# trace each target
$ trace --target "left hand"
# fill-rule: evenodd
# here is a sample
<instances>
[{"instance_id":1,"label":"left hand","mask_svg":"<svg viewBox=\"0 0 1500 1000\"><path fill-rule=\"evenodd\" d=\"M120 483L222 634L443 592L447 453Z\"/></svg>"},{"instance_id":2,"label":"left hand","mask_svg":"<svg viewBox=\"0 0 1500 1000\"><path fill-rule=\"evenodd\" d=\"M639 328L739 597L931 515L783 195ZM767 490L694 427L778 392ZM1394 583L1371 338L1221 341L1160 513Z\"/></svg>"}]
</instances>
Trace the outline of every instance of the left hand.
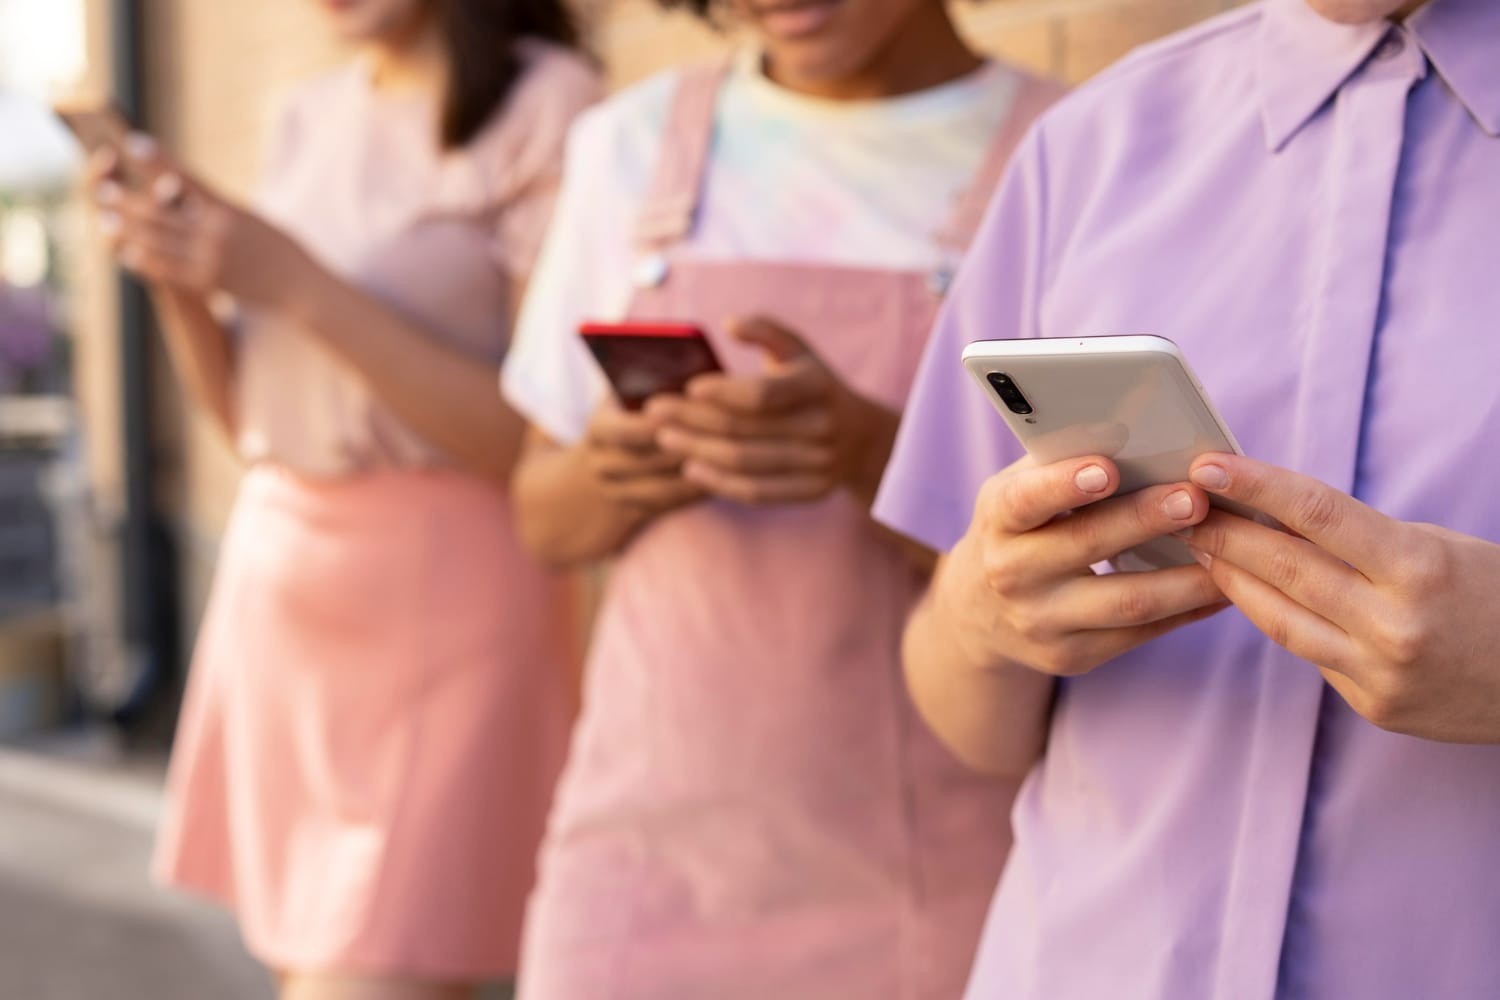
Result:
<instances>
[{"instance_id":1,"label":"left hand","mask_svg":"<svg viewBox=\"0 0 1500 1000\"><path fill-rule=\"evenodd\" d=\"M1433 740L1466 743L1500 743L1500 617L1495 614L1496 593L1500 593L1500 545L1435 526L1397 521L1314 479L1244 457L1212 454L1195 461L1191 480L1211 494L1235 500L1274 517L1290 531L1280 531L1218 509L1184 536L1221 590L1268 638L1314 664L1357 713L1381 728Z\"/></svg>"},{"instance_id":2,"label":"left hand","mask_svg":"<svg viewBox=\"0 0 1500 1000\"><path fill-rule=\"evenodd\" d=\"M647 412L664 422L657 439L662 450L684 457L683 476L712 495L748 504L799 503L817 500L844 486L866 503L871 502L890 450L899 416L849 390L799 335L769 319L755 317L735 322L730 331L739 340L760 346L768 355L767 373L755 376L716 374L701 376L690 383L684 396L656 398L647 403Z\"/></svg>"},{"instance_id":3,"label":"left hand","mask_svg":"<svg viewBox=\"0 0 1500 1000\"><path fill-rule=\"evenodd\" d=\"M103 176L93 191L101 213L100 225L110 239L120 264L146 281L180 291L203 295L223 291L245 302L261 305L278 305L310 270L313 261L295 240L260 217L233 204L173 165L154 145L142 144L136 157L154 180L146 190L132 189L112 178L108 163L95 167Z\"/></svg>"}]
</instances>

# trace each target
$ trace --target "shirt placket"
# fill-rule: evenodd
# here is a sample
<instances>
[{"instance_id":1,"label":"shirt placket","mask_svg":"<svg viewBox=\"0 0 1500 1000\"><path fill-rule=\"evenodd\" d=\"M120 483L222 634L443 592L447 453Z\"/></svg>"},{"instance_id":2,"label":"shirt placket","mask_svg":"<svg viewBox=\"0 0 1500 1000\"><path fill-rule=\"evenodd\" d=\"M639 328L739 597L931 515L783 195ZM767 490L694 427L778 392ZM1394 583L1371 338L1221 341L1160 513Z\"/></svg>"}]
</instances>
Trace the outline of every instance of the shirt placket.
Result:
<instances>
[{"instance_id":1,"label":"shirt placket","mask_svg":"<svg viewBox=\"0 0 1500 1000\"><path fill-rule=\"evenodd\" d=\"M1401 160L1409 90L1426 72L1425 57L1403 28L1394 26L1363 67L1340 88L1334 101L1320 219L1310 260L1313 271L1304 328L1298 332L1301 355L1290 466L1345 492L1353 491L1369 370L1380 310L1393 195ZM1275 996L1303 826L1308 819L1307 796L1322 700L1328 688L1314 667L1279 647L1267 647L1261 665L1262 685L1240 837L1240 863L1231 877L1221 963L1215 996L1272 1000Z\"/></svg>"}]
</instances>

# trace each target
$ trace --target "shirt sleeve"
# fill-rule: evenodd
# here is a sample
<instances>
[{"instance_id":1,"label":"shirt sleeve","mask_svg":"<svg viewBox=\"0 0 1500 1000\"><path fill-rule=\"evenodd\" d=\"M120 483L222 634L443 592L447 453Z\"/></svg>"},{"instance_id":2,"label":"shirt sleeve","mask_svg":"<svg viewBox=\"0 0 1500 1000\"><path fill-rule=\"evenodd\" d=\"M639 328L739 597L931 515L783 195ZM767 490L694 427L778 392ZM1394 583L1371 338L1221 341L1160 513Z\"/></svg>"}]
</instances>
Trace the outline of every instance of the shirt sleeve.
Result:
<instances>
[{"instance_id":1,"label":"shirt sleeve","mask_svg":"<svg viewBox=\"0 0 1500 1000\"><path fill-rule=\"evenodd\" d=\"M620 232L629 218L605 184L608 172L598 169L608 148L589 126L597 124L586 114L569 138L558 204L531 277L501 376L501 388L508 402L532 424L559 444L570 445L582 439L593 413L609 396L608 384L576 330L585 319L615 319L623 310L628 296L629 242L622 249Z\"/></svg>"},{"instance_id":2,"label":"shirt sleeve","mask_svg":"<svg viewBox=\"0 0 1500 1000\"><path fill-rule=\"evenodd\" d=\"M1040 337L1039 309L1044 282L1045 224L1045 181L1041 132L1035 127L1018 150L953 285L927 344L873 510L876 520L940 553L950 550L968 528L978 492L987 478L1024 456L1023 448L961 363L961 352L976 340Z\"/></svg>"},{"instance_id":3,"label":"shirt sleeve","mask_svg":"<svg viewBox=\"0 0 1500 1000\"><path fill-rule=\"evenodd\" d=\"M524 139L507 155L505 188L495 234L496 258L504 270L518 280L525 280L532 271L554 210L561 183L567 135L576 118L601 97L601 85L596 73L577 56L553 54L540 57L516 97L522 121L516 124Z\"/></svg>"}]
</instances>

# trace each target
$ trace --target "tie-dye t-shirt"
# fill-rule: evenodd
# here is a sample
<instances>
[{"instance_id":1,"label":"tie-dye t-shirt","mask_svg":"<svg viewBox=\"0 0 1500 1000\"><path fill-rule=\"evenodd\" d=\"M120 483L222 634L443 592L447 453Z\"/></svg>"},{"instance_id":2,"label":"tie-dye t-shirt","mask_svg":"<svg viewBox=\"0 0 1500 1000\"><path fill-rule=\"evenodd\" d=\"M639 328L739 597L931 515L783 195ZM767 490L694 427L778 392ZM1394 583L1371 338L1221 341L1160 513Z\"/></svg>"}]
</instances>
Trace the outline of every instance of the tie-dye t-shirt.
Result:
<instances>
[{"instance_id":1,"label":"tie-dye t-shirt","mask_svg":"<svg viewBox=\"0 0 1500 1000\"><path fill-rule=\"evenodd\" d=\"M900 97L862 101L835 101L804 96L776 85L762 73L759 54L747 50L736 59L720 97L715 138L696 226L683 250L698 259L762 260L926 271L942 261L934 235L950 216L954 199L968 188L1012 103L1018 83L1014 72L993 62L951 83ZM565 444L579 439L593 411L607 396L608 388L575 332L580 321L621 319L629 305L639 254L633 238L638 213L650 188L678 76L668 72L624 91L581 116L570 136L561 198L538 264L504 371L506 395L548 435Z\"/></svg>"}]
</instances>

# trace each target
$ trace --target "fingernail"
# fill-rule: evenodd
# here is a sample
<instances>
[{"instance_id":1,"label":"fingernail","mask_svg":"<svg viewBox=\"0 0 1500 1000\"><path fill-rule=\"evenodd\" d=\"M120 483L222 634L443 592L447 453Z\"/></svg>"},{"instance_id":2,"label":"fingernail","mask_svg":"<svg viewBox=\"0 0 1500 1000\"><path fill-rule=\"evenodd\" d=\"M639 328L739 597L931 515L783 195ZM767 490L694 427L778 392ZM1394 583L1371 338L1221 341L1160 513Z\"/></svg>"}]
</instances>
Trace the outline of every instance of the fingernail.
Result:
<instances>
[{"instance_id":1,"label":"fingernail","mask_svg":"<svg viewBox=\"0 0 1500 1000\"><path fill-rule=\"evenodd\" d=\"M1195 560L1205 569L1210 569L1213 561L1213 557L1205 551L1189 546L1189 550Z\"/></svg>"},{"instance_id":2,"label":"fingernail","mask_svg":"<svg viewBox=\"0 0 1500 1000\"><path fill-rule=\"evenodd\" d=\"M1184 520L1193 514L1194 507L1193 500L1190 494L1184 490L1177 490L1165 497L1161 505L1163 512L1170 518L1177 520Z\"/></svg>"},{"instance_id":3,"label":"fingernail","mask_svg":"<svg viewBox=\"0 0 1500 1000\"><path fill-rule=\"evenodd\" d=\"M152 186L153 194L158 203L164 205L169 205L176 201L183 193L184 187L181 177L175 174L164 174L155 181Z\"/></svg>"},{"instance_id":4,"label":"fingernail","mask_svg":"<svg viewBox=\"0 0 1500 1000\"><path fill-rule=\"evenodd\" d=\"M117 213L110 211L104 211L99 214L98 221L99 230L103 235L112 237L118 234L122 228L122 219Z\"/></svg>"},{"instance_id":5,"label":"fingernail","mask_svg":"<svg viewBox=\"0 0 1500 1000\"><path fill-rule=\"evenodd\" d=\"M123 142L124 153L132 159L139 161L149 159L154 156L158 148L154 139L145 133L131 132Z\"/></svg>"},{"instance_id":6,"label":"fingernail","mask_svg":"<svg viewBox=\"0 0 1500 1000\"><path fill-rule=\"evenodd\" d=\"M1199 467L1191 472L1191 478L1194 483L1206 489L1219 490L1226 488L1229 484L1229 480L1226 470L1219 466L1210 464Z\"/></svg>"},{"instance_id":7,"label":"fingernail","mask_svg":"<svg viewBox=\"0 0 1500 1000\"><path fill-rule=\"evenodd\" d=\"M106 180L101 182L97 187L95 197L98 204L107 206L117 204L122 196L122 190L119 184L113 181Z\"/></svg>"},{"instance_id":8,"label":"fingernail","mask_svg":"<svg viewBox=\"0 0 1500 1000\"><path fill-rule=\"evenodd\" d=\"M1107 487L1109 478L1107 473L1103 468L1096 465L1089 465L1079 470L1074 477L1075 486L1080 490L1086 493L1097 493L1102 491Z\"/></svg>"}]
</instances>

